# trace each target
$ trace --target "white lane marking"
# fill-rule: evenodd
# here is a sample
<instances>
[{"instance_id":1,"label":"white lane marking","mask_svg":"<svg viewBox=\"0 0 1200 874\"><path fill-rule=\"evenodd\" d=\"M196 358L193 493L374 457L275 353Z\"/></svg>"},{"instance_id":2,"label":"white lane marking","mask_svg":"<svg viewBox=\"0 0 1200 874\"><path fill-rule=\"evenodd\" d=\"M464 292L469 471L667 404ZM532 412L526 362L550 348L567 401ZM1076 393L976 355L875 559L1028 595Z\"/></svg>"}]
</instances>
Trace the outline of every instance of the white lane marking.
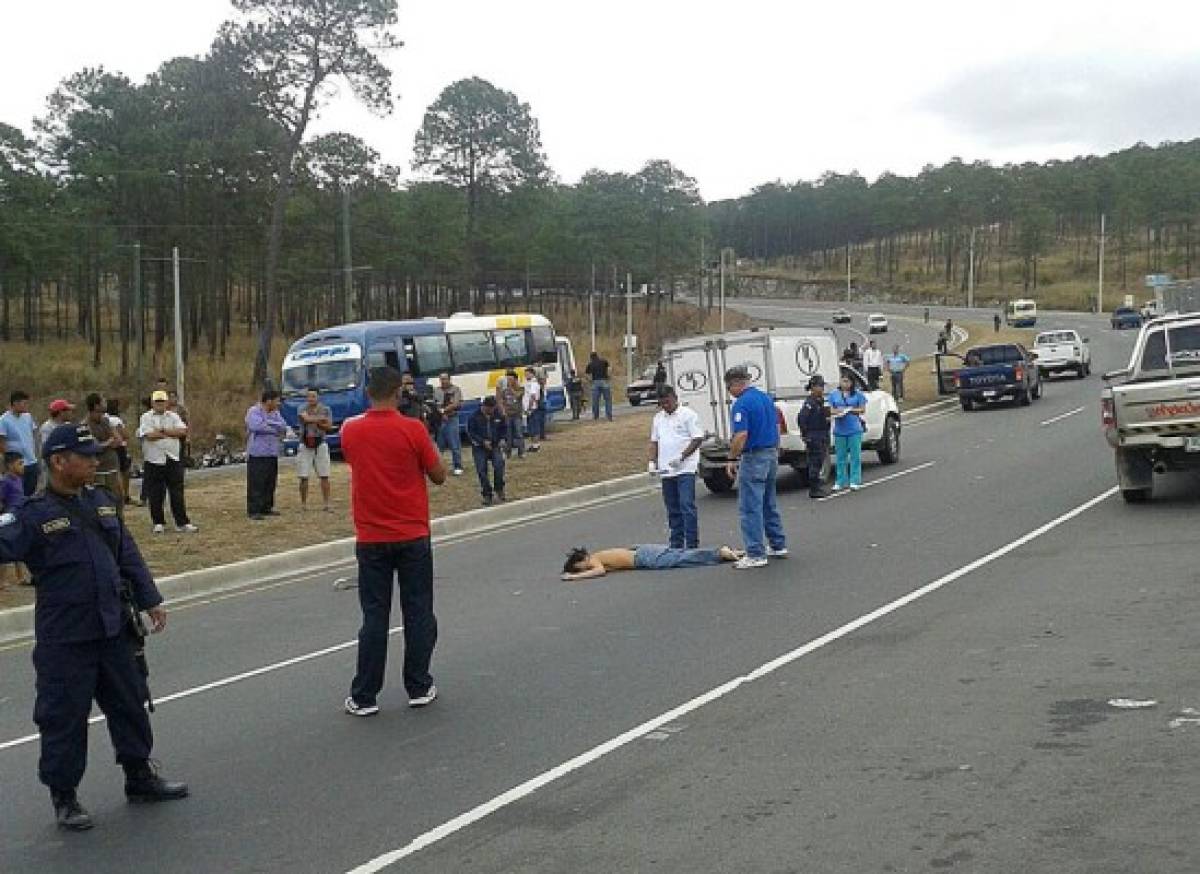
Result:
<instances>
[{"instance_id":1,"label":"white lane marking","mask_svg":"<svg viewBox=\"0 0 1200 874\"><path fill-rule=\"evenodd\" d=\"M931 461L882 477L872 480L863 484L862 488L865 489L926 469L935 465L936 461ZM845 489L822 498L816 499L818 503L834 500L851 494L851 490Z\"/></svg>"},{"instance_id":2,"label":"white lane marking","mask_svg":"<svg viewBox=\"0 0 1200 874\"><path fill-rule=\"evenodd\" d=\"M906 421L902 424L904 429L915 427L959 415L958 409L948 409L943 411L923 416L913 421Z\"/></svg>"},{"instance_id":3,"label":"white lane marking","mask_svg":"<svg viewBox=\"0 0 1200 874\"><path fill-rule=\"evenodd\" d=\"M573 772L578 770L692 712L727 695L743 685L760 679L944 587L1016 550L1082 514L1115 494L1119 489L1115 486L1007 544L911 592L764 664L744 676L736 677L573 758L524 782L422 834L403 847L383 854L350 870L349 874L374 874L452 835Z\"/></svg>"},{"instance_id":4,"label":"white lane marking","mask_svg":"<svg viewBox=\"0 0 1200 874\"><path fill-rule=\"evenodd\" d=\"M175 701L184 699L227 686L348 649L357 645L356 639L254 669L238 674L177 692L155 699L156 707ZM40 735L35 733L0 743L0 751L6 750L31 743L37 740ZM100 715L89 718L88 724L93 725L105 721L105 717ZM389 629L389 635L393 635L402 631L402 625Z\"/></svg>"},{"instance_id":5,"label":"white lane marking","mask_svg":"<svg viewBox=\"0 0 1200 874\"><path fill-rule=\"evenodd\" d=\"M1081 406L1079 407L1047 420L1040 422L1040 427L1045 427L1079 413L1085 410L1087 406Z\"/></svg>"},{"instance_id":6,"label":"white lane marking","mask_svg":"<svg viewBox=\"0 0 1200 874\"><path fill-rule=\"evenodd\" d=\"M932 410L949 405L958 403L958 398L950 398L944 400L927 404L917 407L909 409L902 409L902 413L906 418L915 416L923 411Z\"/></svg>"}]
</instances>

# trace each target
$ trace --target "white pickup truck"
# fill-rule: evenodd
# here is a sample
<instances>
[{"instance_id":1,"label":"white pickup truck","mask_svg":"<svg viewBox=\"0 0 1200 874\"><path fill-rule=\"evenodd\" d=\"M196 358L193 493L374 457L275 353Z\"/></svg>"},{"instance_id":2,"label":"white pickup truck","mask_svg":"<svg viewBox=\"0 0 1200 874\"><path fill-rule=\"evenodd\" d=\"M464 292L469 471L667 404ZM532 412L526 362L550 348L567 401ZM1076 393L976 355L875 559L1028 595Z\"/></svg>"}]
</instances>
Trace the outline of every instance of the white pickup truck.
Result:
<instances>
[{"instance_id":1,"label":"white pickup truck","mask_svg":"<svg viewBox=\"0 0 1200 874\"><path fill-rule=\"evenodd\" d=\"M666 344L663 351L669 383L675 387L681 403L697 412L707 437L700 451L699 475L712 492L727 492L734 486L726 471L731 430L729 411L734 400L725 387L724 374L731 366L744 365L750 372L753 384L773 397L781 434L780 463L790 465L806 478L807 450L796 420L808 392L807 383L812 375L821 374L829 391L835 387L842 373L849 374L868 399L864 447L876 451L882 464L896 463L900 454L901 414L893 397L884 390L867 390L865 377L850 366L839 363L837 339L831 328L791 328L758 329L697 337Z\"/></svg>"},{"instance_id":2,"label":"white pickup truck","mask_svg":"<svg viewBox=\"0 0 1200 874\"><path fill-rule=\"evenodd\" d=\"M1123 498L1132 504L1148 501L1153 494L1154 475L1175 471L1200 469L1200 312L1155 318L1142 326L1127 368L1104 374L1106 385L1101 398L1103 426L1106 440L1114 449L1118 483Z\"/></svg>"},{"instance_id":3,"label":"white pickup truck","mask_svg":"<svg viewBox=\"0 0 1200 874\"><path fill-rule=\"evenodd\" d=\"M1035 338L1031 351L1035 357L1037 366L1043 378L1067 371L1073 371L1078 378L1084 378L1090 373L1091 353L1088 338L1081 337L1076 330L1053 330L1040 332Z\"/></svg>"}]
</instances>

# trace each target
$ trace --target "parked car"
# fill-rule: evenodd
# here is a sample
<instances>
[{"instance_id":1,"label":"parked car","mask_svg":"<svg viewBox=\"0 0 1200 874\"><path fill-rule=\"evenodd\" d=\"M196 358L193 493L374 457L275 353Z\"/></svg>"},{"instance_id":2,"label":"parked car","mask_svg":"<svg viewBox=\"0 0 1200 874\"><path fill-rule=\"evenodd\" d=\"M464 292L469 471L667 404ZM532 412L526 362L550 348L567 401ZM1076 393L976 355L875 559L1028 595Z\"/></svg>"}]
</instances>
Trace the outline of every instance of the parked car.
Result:
<instances>
[{"instance_id":1,"label":"parked car","mask_svg":"<svg viewBox=\"0 0 1200 874\"><path fill-rule=\"evenodd\" d=\"M1111 317L1111 326L1114 330L1118 330L1130 328L1140 328L1144 321L1141 313L1136 308L1123 306L1117 308L1113 313Z\"/></svg>"},{"instance_id":2,"label":"parked car","mask_svg":"<svg viewBox=\"0 0 1200 874\"><path fill-rule=\"evenodd\" d=\"M821 374L828 386L836 385L840 376L848 374L867 399L863 449L875 451L882 465L896 463L900 454L901 414L895 399L883 389L870 390L860 371L840 362L834 329L796 328L753 330L691 338L666 344L663 349L670 382L676 389L681 403L695 411L707 436L700 450L699 476L711 492L727 492L735 486L727 471L731 433L729 411L733 401L724 384L724 373L734 365L746 365L755 385L773 397L780 431L779 462L793 467L807 485L807 448L802 434L794 425L808 392L807 385L812 375Z\"/></svg>"},{"instance_id":3,"label":"parked car","mask_svg":"<svg viewBox=\"0 0 1200 874\"><path fill-rule=\"evenodd\" d=\"M1041 331L1035 338L1031 352L1034 356L1041 376L1046 378L1052 375L1072 370L1078 378L1084 378L1090 373L1091 353L1088 338L1081 337L1076 330Z\"/></svg>"},{"instance_id":4,"label":"parked car","mask_svg":"<svg viewBox=\"0 0 1200 874\"><path fill-rule=\"evenodd\" d=\"M886 333L889 329L889 325L887 317L880 313L868 314L867 320L868 330L868 334L881 333Z\"/></svg>"},{"instance_id":5,"label":"parked car","mask_svg":"<svg viewBox=\"0 0 1200 874\"><path fill-rule=\"evenodd\" d=\"M639 378L629 383L626 389L627 399L632 406L637 406L644 402L657 402L655 385L653 379L657 365L651 365L644 369Z\"/></svg>"},{"instance_id":6,"label":"parked car","mask_svg":"<svg viewBox=\"0 0 1200 874\"><path fill-rule=\"evenodd\" d=\"M832 322L835 324L848 324L852 322L851 314L846 309L837 309L833 311L832 318Z\"/></svg>"},{"instance_id":7,"label":"parked car","mask_svg":"<svg viewBox=\"0 0 1200 874\"><path fill-rule=\"evenodd\" d=\"M961 367L955 372L954 379L960 403L964 411L971 411L976 405L1004 399L1012 399L1025 407L1042 395L1041 375L1033 357L1021 344L1007 343L975 347L967 351Z\"/></svg>"},{"instance_id":8,"label":"parked car","mask_svg":"<svg viewBox=\"0 0 1200 874\"><path fill-rule=\"evenodd\" d=\"M1107 385L1100 400L1105 439L1114 450L1118 486L1126 503L1143 503L1153 496L1154 475L1175 471L1200 471L1200 313L1160 317L1143 325L1127 367L1103 375Z\"/></svg>"}]
</instances>

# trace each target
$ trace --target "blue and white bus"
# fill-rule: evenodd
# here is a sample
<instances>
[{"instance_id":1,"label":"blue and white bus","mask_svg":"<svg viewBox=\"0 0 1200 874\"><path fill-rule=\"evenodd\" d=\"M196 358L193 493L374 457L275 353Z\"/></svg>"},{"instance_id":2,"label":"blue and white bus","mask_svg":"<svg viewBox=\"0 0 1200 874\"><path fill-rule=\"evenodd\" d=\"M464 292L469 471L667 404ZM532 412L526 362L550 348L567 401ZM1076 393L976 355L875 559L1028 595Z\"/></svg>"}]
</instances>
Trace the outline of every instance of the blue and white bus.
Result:
<instances>
[{"instance_id":1,"label":"blue and white bus","mask_svg":"<svg viewBox=\"0 0 1200 874\"><path fill-rule=\"evenodd\" d=\"M1018 299L1007 302L1005 316L1005 323L1013 327L1023 328L1036 326L1037 317L1037 306L1035 300L1025 299Z\"/></svg>"},{"instance_id":2,"label":"blue and white bus","mask_svg":"<svg viewBox=\"0 0 1200 874\"><path fill-rule=\"evenodd\" d=\"M476 316L470 313L456 313L448 318L427 318L418 320L358 322L315 331L292 343L282 365L283 418L294 428L298 428L298 413L308 389L315 388L332 413L335 427L327 439L333 451L339 448L338 430L346 419L364 412L370 406L365 390L368 369L386 365L412 374L419 388L436 386L439 373L448 372L465 397L459 420L463 425L485 395L493 394L498 379L508 369L515 369L523 381L523 369L530 365L544 369L547 382L547 408L550 413L566 408L564 378L575 365L570 339L556 336L550 320L538 314Z\"/></svg>"}]
</instances>

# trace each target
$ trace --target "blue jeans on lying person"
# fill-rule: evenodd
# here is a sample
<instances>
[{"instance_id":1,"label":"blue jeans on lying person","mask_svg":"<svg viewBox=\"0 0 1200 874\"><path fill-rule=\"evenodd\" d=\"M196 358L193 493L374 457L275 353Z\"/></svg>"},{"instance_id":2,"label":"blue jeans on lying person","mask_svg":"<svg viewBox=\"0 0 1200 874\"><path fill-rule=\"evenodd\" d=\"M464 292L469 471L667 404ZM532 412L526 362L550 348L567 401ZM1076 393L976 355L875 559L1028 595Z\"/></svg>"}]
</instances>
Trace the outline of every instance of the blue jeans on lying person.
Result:
<instances>
[{"instance_id":1,"label":"blue jeans on lying person","mask_svg":"<svg viewBox=\"0 0 1200 874\"><path fill-rule=\"evenodd\" d=\"M654 570L719 565L722 560L717 549L700 548L696 549L679 549L659 544L647 544L634 547L634 563L636 568Z\"/></svg>"}]
</instances>

